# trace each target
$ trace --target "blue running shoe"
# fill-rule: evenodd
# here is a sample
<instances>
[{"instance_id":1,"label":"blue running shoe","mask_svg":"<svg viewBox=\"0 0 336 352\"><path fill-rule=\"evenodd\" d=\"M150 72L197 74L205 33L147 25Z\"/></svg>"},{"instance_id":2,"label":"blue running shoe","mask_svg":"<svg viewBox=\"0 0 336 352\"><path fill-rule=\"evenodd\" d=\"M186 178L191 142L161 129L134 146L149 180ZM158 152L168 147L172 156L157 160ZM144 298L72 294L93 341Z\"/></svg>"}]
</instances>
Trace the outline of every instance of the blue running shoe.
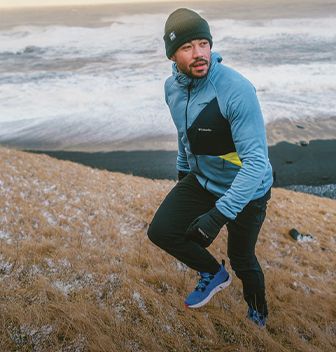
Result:
<instances>
[{"instance_id":1,"label":"blue running shoe","mask_svg":"<svg viewBox=\"0 0 336 352\"><path fill-rule=\"evenodd\" d=\"M199 281L194 291L189 294L185 301L185 305L190 308L198 308L208 303L210 299L214 296L214 294L225 288L229 286L231 282L231 278L230 274L226 270L223 262L220 267L220 270L216 274L212 274L204 272L199 273L200 277Z\"/></svg>"},{"instance_id":2,"label":"blue running shoe","mask_svg":"<svg viewBox=\"0 0 336 352\"><path fill-rule=\"evenodd\" d=\"M266 316L265 316L257 311L250 307L249 306L247 314L247 318L253 322L259 327L261 328L265 328L266 326Z\"/></svg>"}]
</instances>

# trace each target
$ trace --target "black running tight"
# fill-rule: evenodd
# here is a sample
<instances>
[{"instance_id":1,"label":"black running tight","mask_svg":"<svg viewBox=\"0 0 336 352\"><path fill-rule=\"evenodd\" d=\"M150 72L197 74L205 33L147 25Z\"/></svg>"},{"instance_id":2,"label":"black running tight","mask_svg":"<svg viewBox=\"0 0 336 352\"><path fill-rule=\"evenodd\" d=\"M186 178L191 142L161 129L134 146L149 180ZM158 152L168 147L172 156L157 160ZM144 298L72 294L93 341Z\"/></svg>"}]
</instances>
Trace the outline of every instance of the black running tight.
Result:
<instances>
[{"instance_id":1,"label":"black running tight","mask_svg":"<svg viewBox=\"0 0 336 352\"><path fill-rule=\"evenodd\" d=\"M219 270L219 263L209 251L196 243L185 238L185 232L191 222L197 217L213 208L217 199L214 195L202 188L194 175L189 174L176 184L159 207L148 230L148 235L152 242L191 268L197 271L215 273ZM231 266L238 278L242 280L244 297L248 305L267 316L267 306L265 296L265 286L263 273L255 254L255 247L259 232L265 217L267 202L270 197L270 190L263 197L249 202L235 220L227 223L228 237L228 246L227 250Z\"/></svg>"}]
</instances>

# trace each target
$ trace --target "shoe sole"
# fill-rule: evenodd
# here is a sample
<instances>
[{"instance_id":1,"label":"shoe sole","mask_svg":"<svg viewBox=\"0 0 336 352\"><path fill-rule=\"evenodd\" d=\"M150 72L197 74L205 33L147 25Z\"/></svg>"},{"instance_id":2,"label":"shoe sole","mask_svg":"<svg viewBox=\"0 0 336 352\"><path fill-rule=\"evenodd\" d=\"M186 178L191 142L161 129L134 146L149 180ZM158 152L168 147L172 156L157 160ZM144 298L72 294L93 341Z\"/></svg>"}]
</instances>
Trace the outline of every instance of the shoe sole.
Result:
<instances>
[{"instance_id":1,"label":"shoe sole","mask_svg":"<svg viewBox=\"0 0 336 352\"><path fill-rule=\"evenodd\" d=\"M196 304L190 305L189 305L185 303L186 307L191 308L198 308L203 306L208 303L213 296L218 292L224 289L229 286L232 280L230 273L229 276L227 280L223 283L215 287L204 300Z\"/></svg>"}]
</instances>

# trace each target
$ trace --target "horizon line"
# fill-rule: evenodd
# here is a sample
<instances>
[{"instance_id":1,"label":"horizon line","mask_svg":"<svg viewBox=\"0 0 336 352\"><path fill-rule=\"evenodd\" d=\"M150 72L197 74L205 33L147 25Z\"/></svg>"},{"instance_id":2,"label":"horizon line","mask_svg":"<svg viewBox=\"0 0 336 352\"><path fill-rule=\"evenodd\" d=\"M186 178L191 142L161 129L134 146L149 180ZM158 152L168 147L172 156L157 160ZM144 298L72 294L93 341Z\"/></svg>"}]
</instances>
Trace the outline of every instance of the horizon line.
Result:
<instances>
[{"instance_id":1,"label":"horizon line","mask_svg":"<svg viewBox=\"0 0 336 352\"><path fill-rule=\"evenodd\" d=\"M25 9L42 8L46 8L81 7L94 7L101 6L118 5L141 4L169 3L172 2L183 2L180 0L157 0L153 1L149 0L129 0L123 1L121 0L117 1L94 3L82 3L84 4L76 3L50 4L35 4L15 5L11 4L5 5L0 4L0 9L5 10L16 10ZM202 0L191 0L197 2L204 1Z\"/></svg>"}]
</instances>

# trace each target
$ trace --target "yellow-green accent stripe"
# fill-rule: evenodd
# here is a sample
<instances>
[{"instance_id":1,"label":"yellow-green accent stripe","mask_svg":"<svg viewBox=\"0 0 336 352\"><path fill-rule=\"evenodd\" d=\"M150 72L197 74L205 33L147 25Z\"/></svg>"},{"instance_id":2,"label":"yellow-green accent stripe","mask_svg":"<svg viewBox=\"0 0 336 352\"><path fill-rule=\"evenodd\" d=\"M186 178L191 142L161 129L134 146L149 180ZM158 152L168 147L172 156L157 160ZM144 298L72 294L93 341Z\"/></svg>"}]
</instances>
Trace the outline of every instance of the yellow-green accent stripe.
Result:
<instances>
[{"instance_id":1,"label":"yellow-green accent stripe","mask_svg":"<svg viewBox=\"0 0 336 352\"><path fill-rule=\"evenodd\" d=\"M240 167L242 166L242 163L237 153L238 152L232 152L224 155L218 156L221 158L227 161Z\"/></svg>"}]
</instances>

